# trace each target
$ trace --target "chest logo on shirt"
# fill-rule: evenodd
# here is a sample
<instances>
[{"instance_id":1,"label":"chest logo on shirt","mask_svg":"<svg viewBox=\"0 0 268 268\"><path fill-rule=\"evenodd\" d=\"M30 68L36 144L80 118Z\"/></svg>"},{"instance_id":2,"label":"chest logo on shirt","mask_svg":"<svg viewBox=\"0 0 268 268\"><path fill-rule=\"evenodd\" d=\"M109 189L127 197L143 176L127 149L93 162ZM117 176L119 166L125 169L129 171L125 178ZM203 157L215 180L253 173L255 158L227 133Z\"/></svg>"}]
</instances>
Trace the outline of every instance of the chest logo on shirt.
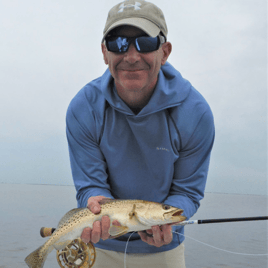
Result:
<instances>
[{"instance_id":1,"label":"chest logo on shirt","mask_svg":"<svg viewBox=\"0 0 268 268\"><path fill-rule=\"evenodd\" d=\"M169 152L169 150L163 147L156 147L156 150L162 151L166 151Z\"/></svg>"}]
</instances>

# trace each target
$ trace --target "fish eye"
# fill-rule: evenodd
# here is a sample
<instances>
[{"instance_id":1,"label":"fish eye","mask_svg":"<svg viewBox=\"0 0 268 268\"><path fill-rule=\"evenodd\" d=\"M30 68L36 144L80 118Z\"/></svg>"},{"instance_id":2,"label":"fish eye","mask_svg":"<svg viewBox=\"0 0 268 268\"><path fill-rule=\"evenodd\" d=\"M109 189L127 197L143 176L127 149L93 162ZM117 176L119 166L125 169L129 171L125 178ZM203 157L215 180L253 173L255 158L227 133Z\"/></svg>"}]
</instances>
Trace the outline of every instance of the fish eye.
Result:
<instances>
[{"instance_id":1,"label":"fish eye","mask_svg":"<svg viewBox=\"0 0 268 268\"><path fill-rule=\"evenodd\" d=\"M170 206L168 205L164 205L166 204L162 205L162 207L165 211L166 210L170 209Z\"/></svg>"}]
</instances>

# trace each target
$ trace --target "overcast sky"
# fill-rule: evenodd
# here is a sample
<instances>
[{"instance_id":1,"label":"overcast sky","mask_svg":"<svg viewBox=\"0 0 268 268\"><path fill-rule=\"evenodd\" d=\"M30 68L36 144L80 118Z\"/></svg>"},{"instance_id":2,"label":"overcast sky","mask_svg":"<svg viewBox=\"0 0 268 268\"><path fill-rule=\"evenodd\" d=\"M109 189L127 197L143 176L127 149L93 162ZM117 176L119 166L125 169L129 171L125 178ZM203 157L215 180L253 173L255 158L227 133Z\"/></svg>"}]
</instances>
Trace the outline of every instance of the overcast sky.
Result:
<instances>
[{"instance_id":1,"label":"overcast sky","mask_svg":"<svg viewBox=\"0 0 268 268\"><path fill-rule=\"evenodd\" d=\"M100 46L104 25L109 9L119 2L114 0L87 1L83 0L38 1L34 0L0 0L0 32L1 36L0 49L1 58L0 67L0 182L11 183L73 184L70 170L67 144L65 136L65 115L69 103L76 93L88 82L102 75L106 68L103 62ZM180 71L207 100L214 114L216 129L216 136L206 191L211 192L254 194L267 194L267 13L266 0L171 0L167 1L151 0L164 11L169 31L168 38L174 46L169 62Z\"/></svg>"}]
</instances>

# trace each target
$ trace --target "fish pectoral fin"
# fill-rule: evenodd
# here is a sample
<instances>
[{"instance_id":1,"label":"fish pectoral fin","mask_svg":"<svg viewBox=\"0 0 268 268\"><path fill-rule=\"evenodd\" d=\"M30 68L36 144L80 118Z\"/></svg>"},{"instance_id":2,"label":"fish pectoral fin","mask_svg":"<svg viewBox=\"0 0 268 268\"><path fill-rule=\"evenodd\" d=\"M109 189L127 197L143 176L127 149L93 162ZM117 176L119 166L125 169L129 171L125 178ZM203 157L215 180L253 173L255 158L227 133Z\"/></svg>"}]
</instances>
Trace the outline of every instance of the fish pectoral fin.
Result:
<instances>
[{"instance_id":1,"label":"fish pectoral fin","mask_svg":"<svg viewBox=\"0 0 268 268\"><path fill-rule=\"evenodd\" d=\"M127 233L128 233L129 228L126 226L118 226L112 225L109 230L109 234L113 237L117 236L116 237L126 234Z\"/></svg>"},{"instance_id":2,"label":"fish pectoral fin","mask_svg":"<svg viewBox=\"0 0 268 268\"><path fill-rule=\"evenodd\" d=\"M71 240L66 240L64 241L55 243L54 245L53 243L53 247L57 250L59 250L63 249L73 241Z\"/></svg>"}]
</instances>

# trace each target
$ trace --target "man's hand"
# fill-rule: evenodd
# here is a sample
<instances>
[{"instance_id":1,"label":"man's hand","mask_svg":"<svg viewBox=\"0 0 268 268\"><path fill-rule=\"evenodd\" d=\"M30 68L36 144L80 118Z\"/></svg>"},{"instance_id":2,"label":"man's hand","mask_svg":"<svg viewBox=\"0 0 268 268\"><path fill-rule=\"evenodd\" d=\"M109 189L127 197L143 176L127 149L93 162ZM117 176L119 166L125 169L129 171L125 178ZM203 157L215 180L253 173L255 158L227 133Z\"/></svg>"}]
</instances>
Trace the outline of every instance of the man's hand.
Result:
<instances>
[{"instance_id":1,"label":"man's hand","mask_svg":"<svg viewBox=\"0 0 268 268\"><path fill-rule=\"evenodd\" d=\"M172 232L172 227L173 226L165 224L167 225L157 226L152 226L152 229L146 231L140 232L137 233L141 236L141 240L153 246L160 247L164 245L166 245L172 242L173 237Z\"/></svg>"},{"instance_id":2,"label":"man's hand","mask_svg":"<svg viewBox=\"0 0 268 268\"><path fill-rule=\"evenodd\" d=\"M84 243L89 243L90 241L94 243L98 243L100 239L104 240L109 239L110 235L108 231L110 227L110 218L107 216L103 216L101 220L102 221L95 221L93 224L93 228L88 227L84 229L81 235L81 238ZM99 214L101 210L101 207L99 203L102 200L107 198L103 196L94 196L96 197L91 197L88 199L88 203L87 207L89 208L91 212L95 214ZM120 226L120 223L117 221L113 221L113 225Z\"/></svg>"}]
</instances>

